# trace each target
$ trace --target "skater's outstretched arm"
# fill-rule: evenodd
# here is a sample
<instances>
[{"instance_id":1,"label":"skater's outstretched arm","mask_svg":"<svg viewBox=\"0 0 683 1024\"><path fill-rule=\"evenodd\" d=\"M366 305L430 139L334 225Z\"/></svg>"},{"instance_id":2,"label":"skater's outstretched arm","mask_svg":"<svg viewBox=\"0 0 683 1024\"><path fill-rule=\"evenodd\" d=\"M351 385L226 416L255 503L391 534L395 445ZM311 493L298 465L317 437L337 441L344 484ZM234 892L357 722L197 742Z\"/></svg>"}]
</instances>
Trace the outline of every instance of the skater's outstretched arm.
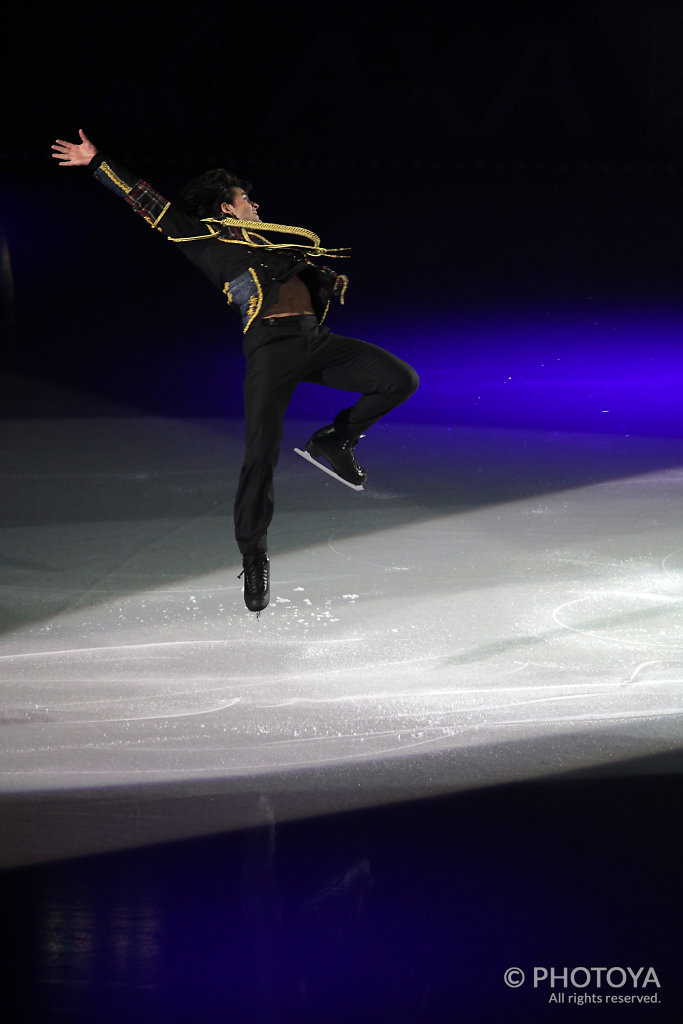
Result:
<instances>
[{"instance_id":1,"label":"skater's outstretched arm","mask_svg":"<svg viewBox=\"0 0 683 1024\"><path fill-rule=\"evenodd\" d=\"M59 161L59 166L88 166L96 181L126 201L148 224L157 229L173 241L179 241L188 236L201 239L213 237L215 231L181 212L151 186L114 159L104 155L85 134L83 130L79 129L80 143L72 143L58 138L52 146L52 156Z\"/></svg>"}]
</instances>

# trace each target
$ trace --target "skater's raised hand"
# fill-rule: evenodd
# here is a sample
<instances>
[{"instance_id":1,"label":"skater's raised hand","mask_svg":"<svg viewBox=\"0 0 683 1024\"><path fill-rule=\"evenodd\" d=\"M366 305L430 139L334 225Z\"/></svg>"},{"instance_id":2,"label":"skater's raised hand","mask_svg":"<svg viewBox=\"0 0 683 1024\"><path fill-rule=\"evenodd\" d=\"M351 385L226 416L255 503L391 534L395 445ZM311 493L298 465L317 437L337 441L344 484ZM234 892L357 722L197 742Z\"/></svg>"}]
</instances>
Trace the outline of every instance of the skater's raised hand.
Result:
<instances>
[{"instance_id":1,"label":"skater's raised hand","mask_svg":"<svg viewBox=\"0 0 683 1024\"><path fill-rule=\"evenodd\" d=\"M59 166L86 166L97 153L97 149L94 145L86 136L82 129L79 129L79 135L82 140L80 144L76 143L71 143L58 139L51 147L53 151L52 157L59 160Z\"/></svg>"}]
</instances>

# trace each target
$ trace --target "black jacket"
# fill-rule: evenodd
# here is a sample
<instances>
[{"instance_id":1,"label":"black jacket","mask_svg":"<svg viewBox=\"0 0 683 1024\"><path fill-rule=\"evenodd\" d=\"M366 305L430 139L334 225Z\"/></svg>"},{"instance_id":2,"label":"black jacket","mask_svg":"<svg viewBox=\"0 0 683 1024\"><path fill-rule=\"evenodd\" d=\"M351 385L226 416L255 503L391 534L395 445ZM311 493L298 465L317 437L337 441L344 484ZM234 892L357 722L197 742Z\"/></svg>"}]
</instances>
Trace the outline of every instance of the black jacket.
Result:
<instances>
[{"instance_id":1,"label":"black jacket","mask_svg":"<svg viewBox=\"0 0 683 1024\"><path fill-rule=\"evenodd\" d=\"M325 252L312 245L277 246L259 233L239 227L240 221L228 226L216 221L202 221L183 213L145 182L139 179L116 161L98 152L89 165L96 180L120 196L154 228L160 231L170 241L224 293L229 304L238 309L242 319L245 351L250 349L249 328L262 313L276 303L280 285L297 273L310 292L314 311L320 322L324 319L332 296L338 296L342 302L348 279L325 267L315 265L312 258Z\"/></svg>"}]
</instances>

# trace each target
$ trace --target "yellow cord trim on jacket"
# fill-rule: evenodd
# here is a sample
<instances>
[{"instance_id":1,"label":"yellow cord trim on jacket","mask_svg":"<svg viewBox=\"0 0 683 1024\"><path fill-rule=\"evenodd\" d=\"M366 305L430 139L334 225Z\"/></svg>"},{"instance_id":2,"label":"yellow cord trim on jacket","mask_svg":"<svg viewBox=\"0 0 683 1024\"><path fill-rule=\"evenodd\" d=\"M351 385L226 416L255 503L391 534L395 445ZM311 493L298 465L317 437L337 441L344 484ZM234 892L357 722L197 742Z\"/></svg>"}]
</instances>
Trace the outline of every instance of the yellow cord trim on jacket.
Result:
<instances>
[{"instance_id":1,"label":"yellow cord trim on jacket","mask_svg":"<svg viewBox=\"0 0 683 1024\"><path fill-rule=\"evenodd\" d=\"M316 257L328 255L333 255L339 258L351 258L338 254L349 251L347 247L341 249L337 248L314 248L310 246L302 245L295 243L269 243L261 244L250 241L244 241L236 239L229 239L218 237L217 241L227 244L246 246L252 248L263 248L271 250L279 249L286 250L297 250L312 257ZM171 241L191 241L196 239L168 239Z\"/></svg>"},{"instance_id":2,"label":"yellow cord trim on jacket","mask_svg":"<svg viewBox=\"0 0 683 1024\"><path fill-rule=\"evenodd\" d=\"M268 239L261 235L256 233L252 232L248 234L244 229L242 232L244 238L250 241L256 239L255 243L251 242L251 244L262 244L267 245L271 244Z\"/></svg>"},{"instance_id":3,"label":"yellow cord trim on jacket","mask_svg":"<svg viewBox=\"0 0 683 1024\"><path fill-rule=\"evenodd\" d=\"M202 240L207 240L207 239L218 235L218 232L209 225L207 225L208 231L202 235L183 237L173 237L167 236L168 241L176 243L181 243Z\"/></svg>"},{"instance_id":4,"label":"yellow cord trim on jacket","mask_svg":"<svg viewBox=\"0 0 683 1024\"><path fill-rule=\"evenodd\" d=\"M253 269L249 267L249 271L256 285L258 293L258 300L254 295L249 298L247 306L247 312L248 320L244 328L244 334L249 328L261 309L263 301L263 292L257 275Z\"/></svg>"},{"instance_id":5,"label":"yellow cord trim on jacket","mask_svg":"<svg viewBox=\"0 0 683 1024\"><path fill-rule=\"evenodd\" d=\"M224 226L232 227L236 227L244 230L249 228L256 229L260 231L276 231L282 233L293 234L307 238L312 243L314 248L320 248L320 238L313 232L306 228L259 221L248 221L227 217L219 219L217 218L202 218L203 223L218 223Z\"/></svg>"},{"instance_id":6,"label":"yellow cord trim on jacket","mask_svg":"<svg viewBox=\"0 0 683 1024\"><path fill-rule=\"evenodd\" d=\"M156 228L172 204L168 201L162 211L156 219L152 224L152 228Z\"/></svg>"},{"instance_id":7,"label":"yellow cord trim on jacket","mask_svg":"<svg viewBox=\"0 0 683 1024\"><path fill-rule=\"evenodd\" d=\"M331 255L340 258L350 258L341 254L349 251L349 247L335 248L320 248L320 238L308 229L256 221L243 221L227 217L222 219L206 218L201 221L206 224L209 233L196 236L180 237L167 237L169 242L182 243L203 240L215 236L217 240L225 244L246 246L252 248L282 249L299 250L305 255L316 257ZM264 236L253 232L249 234L245 228L258 226L266 230L273 230L295 234L308 238L313 242L313 247L296 243L276 243L268 241ZM215 224L240 227L243 239L220 237L219 232L210 225Z\"/></svg>"},{"instance_id":8,"label":"yellow cord trim on jacket","mask_svg":"<svg viewBox=\"0 0 683 1024\"><path fill-rule=\"evenodd\" d=\"M129 194L132 190L132 186L126 184L113 170L104 160L98 169L103 171L112 181L116 186L122 190L125 194Z\"/></svg>"}]
</instances>

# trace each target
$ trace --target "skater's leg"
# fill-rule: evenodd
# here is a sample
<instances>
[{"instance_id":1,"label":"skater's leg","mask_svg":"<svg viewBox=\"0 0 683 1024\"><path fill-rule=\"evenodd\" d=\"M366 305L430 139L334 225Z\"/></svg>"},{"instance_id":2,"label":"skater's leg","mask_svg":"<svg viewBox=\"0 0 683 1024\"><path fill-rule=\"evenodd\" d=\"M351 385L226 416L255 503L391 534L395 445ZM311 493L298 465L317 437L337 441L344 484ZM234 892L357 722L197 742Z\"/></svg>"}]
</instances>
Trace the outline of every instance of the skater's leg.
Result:
<instances>
[{"instance_id":1,"label":"skater's leg","mask_svg":"<svg viewBox=\"0 0 683 1024\"><path fill-rule=\"evenodd\" d=\"M284 339L258 348L248 358L244 383L245 427L245 454L236 495L234 512L236 541L243 555L255 555L267 551L267 530L272 518L274 507L273 474L278 461L285 413L300 377L301 357L301 346L297 339Z\"/></svg>"},{"instance_id":2,"label":"skater's leg","mask_svg":"<svg viewBox=\"0 0 683 1024\"><path fill-rule=\"evenodd\" d=\"M332 424L315 432L305 446L305 452L296 449L303 456L310 459L327 472L326 463L343 482L357 489L362 489L367 476L366 472L356 461L354 449L360 436L375 422L413 394L419 383L417 373L410 365L387 351L369 343L320 331L319 340L314 349L309 372L306 381L344 390L358 391L362 393L355 405L338 413Z\"/></svg>"},{"instance_id":3,"label":"skater's leg","mask_svg":"<svg viewBox=\"0 0 683 1024\"><path fill-rule=\"evenodd\" d=\"M419 379L415 370L406 362L389 352L370 343L321 331L321 341L315 352L315 368L305 377L307 381L343 390L361 392L361 396L353 406L338 413L333 425L341 435L355 440L378 420L406 400L417 390Z\"/></svg>"}]
</instances>

